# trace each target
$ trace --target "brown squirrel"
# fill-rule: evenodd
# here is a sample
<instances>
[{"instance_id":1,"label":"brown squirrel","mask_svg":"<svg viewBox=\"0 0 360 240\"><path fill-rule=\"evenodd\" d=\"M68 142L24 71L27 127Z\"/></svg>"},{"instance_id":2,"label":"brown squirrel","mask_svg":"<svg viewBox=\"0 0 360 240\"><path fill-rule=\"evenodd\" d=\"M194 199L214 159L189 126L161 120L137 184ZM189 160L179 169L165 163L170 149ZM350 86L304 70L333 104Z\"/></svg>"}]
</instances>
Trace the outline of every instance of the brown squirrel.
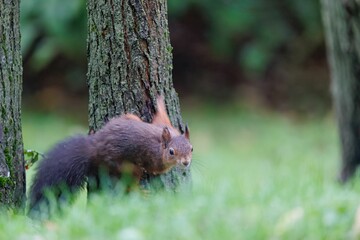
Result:
<instances>
[{"instance_id":1,"label":"brown squirrel","mask_svg":"<svg viewBox=\"0 0 360 240\"><path fill-rule=\"evenodd\" d=\"M168 171L177 164L185 168L190 166L193 148L189 140L189 130L186 125L184 134L181 134L171 123L167 114L163 98L158 96L157 103L157 111L153 119L152 123L143 122L140 118L132 114L126 114L112 119L94 134L86 136L76 136L65 140L57 144L46 154L44 159L38 164L32 185L30 189L29 204L29 211L40 211L40 204L48 201L44 194L50 190L60 201L64 196L64 185L67 192L73 193L85 186L87 179L98 176L100 168L105 170L111 176L119 178L126 172L130 171L138 183L144 173L155 175L161 174Z\"/></svg>"}]
</instances>

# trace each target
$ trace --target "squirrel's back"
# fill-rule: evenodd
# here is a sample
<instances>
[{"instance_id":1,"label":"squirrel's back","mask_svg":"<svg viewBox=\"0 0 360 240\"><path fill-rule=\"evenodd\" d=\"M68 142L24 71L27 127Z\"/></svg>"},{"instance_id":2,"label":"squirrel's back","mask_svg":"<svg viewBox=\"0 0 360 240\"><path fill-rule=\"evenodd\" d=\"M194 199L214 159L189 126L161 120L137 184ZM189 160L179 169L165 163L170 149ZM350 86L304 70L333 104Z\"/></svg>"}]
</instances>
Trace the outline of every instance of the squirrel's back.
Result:
<instances>
[{"instance_id":1,"label":"squirrel's back","mask_svg":"<svg viewBox=\"0 0 360 240\"><path fill-rule=\"evenodd\" d=\"M94 158L106 165L111 170L115 171L115 174L120 175L122 173L116 173L116 169L121 169L122 164L127 163L135 164L138 167L147 169L149 171L155 167L154 164L158 165L162 165L162 153L161 144L163 140L162 137L163 128L159 126L141 121L136 119L134 115L125 115L110 120L104 127L94 134L94 139L96 152Z\"/></svg>"}]
</instances>

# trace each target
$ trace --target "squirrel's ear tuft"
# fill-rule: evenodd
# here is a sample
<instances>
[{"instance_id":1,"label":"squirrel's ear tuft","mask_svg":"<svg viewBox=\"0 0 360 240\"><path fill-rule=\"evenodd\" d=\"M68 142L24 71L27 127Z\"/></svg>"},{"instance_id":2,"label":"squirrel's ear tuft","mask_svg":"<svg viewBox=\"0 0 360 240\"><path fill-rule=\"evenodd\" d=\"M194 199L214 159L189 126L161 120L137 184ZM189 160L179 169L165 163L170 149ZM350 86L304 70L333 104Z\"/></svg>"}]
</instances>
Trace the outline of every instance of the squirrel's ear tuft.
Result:
<instances>
[{"instance_id":1,"label":"squirrel's ear tuft","mask_svg":"<svg viewBox=\"0 0 360 240\"><path fill-rule=\"evenodd\" d=\"M188 126L186 123L185 129L185 133L184 131L185 138L189 140L190 139L190 135Z\"/></svg>"},{"instance_id":2,"label":"squirrel's ear tuft","mask_svg":"<svg viewBox=\"0 0 360 240\"><path fill-rule=\"evenodd\" d=\"M171 139L171 135L169 130L168 127L164 127L163 130L162 134L162 138L164 146L164 148L166 148Z\"/></svg>"}]
</instances>

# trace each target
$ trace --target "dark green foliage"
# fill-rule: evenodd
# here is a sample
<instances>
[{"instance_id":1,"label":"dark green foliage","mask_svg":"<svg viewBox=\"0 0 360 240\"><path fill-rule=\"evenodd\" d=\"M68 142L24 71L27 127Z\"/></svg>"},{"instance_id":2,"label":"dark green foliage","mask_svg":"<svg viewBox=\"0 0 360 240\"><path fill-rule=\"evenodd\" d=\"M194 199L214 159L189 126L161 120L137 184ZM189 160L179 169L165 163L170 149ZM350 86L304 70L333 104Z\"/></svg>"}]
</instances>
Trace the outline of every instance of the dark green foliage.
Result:
<instances>
[{"instance_id":1,"label":"dark green foliage","mask_svg":"<svg viewBox=\"0 0 360 240\"><path fill-rule=\"evenodd\" d=\"M31 58L32 66L36 69L41 69L58 54L63 54L71 58L77 58L86 55L86 0L27 0L21 2L21 17L22 49L26 61L27 56Z\"/></svg>"},{"instance_id":2,"label":"dark green foliage","mask_svg":"<svg viewBox=\"0 0 360 240\"><path fill-rule=\"evenodd\" d=\"M26 149L24 151L25 163L25 167L27 171L32 165L38 161L40 156L42 156L44 155L34 150Z\"/></svg>"},{"instance_id":3,"label":"dark green foliage","mask_svg":"<svg viewBox=\"0 0 360 240\"><path fill-rule=\"evenodd\" d=\"M219 1L197 0L168 0L169 16L171 21L177 21L192 9L198 9L200 14L199 19L205 22L205 41L210 43L212 51L218 56L228 59L235 58L242 67L251 72L262 72L281 49L285 47L299 47L299 43L304 43L308 46L315 46L322 42L322 35L318 1L314 0L295 1L289 0L237 0ZM33 57L34 67L41 68L58 53L62 53L74 58L85 55L86 23L86 17L85 0L26 0L21 3L22 18L23 48L24 55L30 54L31 47L37 41L36 51ZM300 59L314 49L310 48L298 49Z\"/></svg>"},{"instance_id":4,"label":"dark green foliage","mask_svg":"<svg viewBox=\"0 0 360 240\"><path fill-rule=\"evenodd\" d=\"M223 57L236 57L239 64L249 71L263 71L269 65L271 60L276 54L281 47L293 44L296 45L296 41L305 41L312 45L316 44L322 40L322 35L318 1L312 0L299 1L283 0L244 0L240 1L232 0L227 1L185 0L174 0L169 2L169 15L177 17L181 16L189 8L198 8L208 25L206 36L217 54Z\"/></svg>"}]
</instances>

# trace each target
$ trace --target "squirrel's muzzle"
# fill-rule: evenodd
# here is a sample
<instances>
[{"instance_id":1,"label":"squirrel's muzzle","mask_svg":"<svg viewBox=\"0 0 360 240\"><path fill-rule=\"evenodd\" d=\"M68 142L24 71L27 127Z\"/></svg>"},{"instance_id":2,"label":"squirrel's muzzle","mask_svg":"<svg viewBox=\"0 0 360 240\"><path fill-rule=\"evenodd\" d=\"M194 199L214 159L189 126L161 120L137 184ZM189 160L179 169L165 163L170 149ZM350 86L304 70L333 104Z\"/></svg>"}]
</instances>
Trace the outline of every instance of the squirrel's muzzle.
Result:
<instances>
[{"instance_id":1,"label":"squirrel's muzzle","mask_svg":"<svg viewBox=\"0 0 360 240\"><path fill-rule=\"evenodd\" d=\"M189 166L191 162L192 161L186 160L182 161L181 160L181 164L185 167L189 167Z\"/></svg>"}]
</instances>

